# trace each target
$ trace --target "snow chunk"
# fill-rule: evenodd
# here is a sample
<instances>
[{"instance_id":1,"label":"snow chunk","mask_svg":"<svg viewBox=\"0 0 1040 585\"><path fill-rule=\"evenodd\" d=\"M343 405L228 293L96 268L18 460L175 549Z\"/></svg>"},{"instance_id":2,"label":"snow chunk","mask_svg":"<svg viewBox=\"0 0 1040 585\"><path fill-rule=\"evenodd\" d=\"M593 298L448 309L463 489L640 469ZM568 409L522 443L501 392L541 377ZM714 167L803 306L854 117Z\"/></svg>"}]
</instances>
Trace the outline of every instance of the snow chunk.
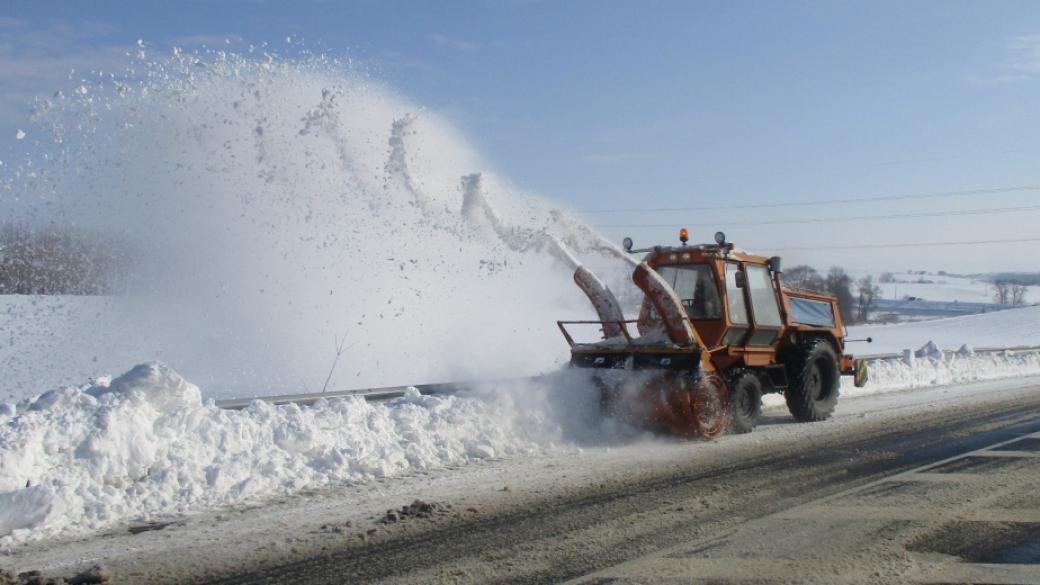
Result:
<instances>
[{"instance_id":1,"label":"snow chunk","mask_svg":"<svg viewBox=\"0 0 1040 585\"><path fill-rule=\"evenodd\" d=\"M15 135L16 140L21 140L25 138L26 137L26 133L25 131L21 129L17 129Z\"/></svg>"},{"instance_id":2,"label":"snow chunk","mask_svg":"<svg viewBox=\"0 0 1040 585\"><path fill-rule=\"evenodd\" d=\"M929 340L929 341L915 352L915 357L922 358L932 358L941 359L943 356L943 352L934 341Z\"/></svg>"},{"instance_id":3,"label":"snow chunk","mask_svg":"<svg viewBox=\"0 0 1040 585\"><path fill-rule=\"evenodd\" d=\"M168 366L159 362L149 362L135 367L130 371L111 381L110 385L98 385L86 390L87 394L99 398L107 394L115 393L126 396L136 395L141 400L147 403L160 412L173 412L179 409L202 405L201 391L196 386L187 382L178 374ZM105 384L102 380L98 384Z\"/></svg>"}]
</instances>

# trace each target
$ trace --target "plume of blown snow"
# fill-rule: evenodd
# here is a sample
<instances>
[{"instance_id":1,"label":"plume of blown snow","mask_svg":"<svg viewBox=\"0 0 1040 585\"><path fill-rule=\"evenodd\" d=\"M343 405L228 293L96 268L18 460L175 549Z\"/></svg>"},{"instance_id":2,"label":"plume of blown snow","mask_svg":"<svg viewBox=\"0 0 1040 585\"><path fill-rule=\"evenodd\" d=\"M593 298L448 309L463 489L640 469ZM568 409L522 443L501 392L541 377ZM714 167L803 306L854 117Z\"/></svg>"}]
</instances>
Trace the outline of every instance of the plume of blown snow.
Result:
<instances>
[{"instance_id":1,"label":"plume of blown snow","mask_svg":"<svg viewBox=\"0 0 1040 585\"><path fill-rule=\"evenodd\" d=\"M210 397L321 390L331 372L329 388L411 384L463 378L499 378L550 370L566 358L568 348L553 325L557 319L589 315L586 300L572 284L570 271L541 246L546 237L558 238L601 265L620 267L611 283L627 282L626 269L591 229L539 198L525 194L493 174L459 134L435 114L413 104L355 68L328 58L284 59L218 52L178 53L163 61L138 60L126 75L83 82L82 91L59 92L39 105L33 124L37 158L6 166L4 211L21 220L96 231L135 245L135 263L123 287L127 293L79 315L72 300L57 312L69 316L25 324L15 343L0 351L7 373L0 389L17 396L126 368L145 359L163 359L203 386Z\"/></svg>"}]
</instances>

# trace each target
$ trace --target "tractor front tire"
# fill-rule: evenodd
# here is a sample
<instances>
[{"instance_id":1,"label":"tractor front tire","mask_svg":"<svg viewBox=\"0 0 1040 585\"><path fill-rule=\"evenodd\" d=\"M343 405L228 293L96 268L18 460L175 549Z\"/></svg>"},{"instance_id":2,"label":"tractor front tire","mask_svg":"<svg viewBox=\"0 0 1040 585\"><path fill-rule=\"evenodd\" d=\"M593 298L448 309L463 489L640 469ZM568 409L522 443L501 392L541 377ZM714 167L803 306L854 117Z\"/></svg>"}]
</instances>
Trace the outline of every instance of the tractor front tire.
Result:
<instances>
[{"instance_id":1,"label":"tractor front tire","mask_svg":"<svg viewBox=\"0 0 1040 585\"><path fill-rule=\"evenodd\" d=\"M816 339L808 342L799 350L788 365L790 383L784 395L788 408L795 419L801 422L812 422L825 420L830 417L836 404L839 392L840 375L837 357L835 351L829 342L823 339Z\"/></svg>"},{"instance_id":2,"label":"tractor front tire","mask_svg":"<svg viewBox=\"0 0 1040 585\"><path fill-rule=\"evenodd\" d=\"M732 416L729 431L735 434L741 434L751 432L757 425L762 411L762 387L758 377L753 371L739 370L730 377L730 386L732 410Z\"/></svg>"}]
</instances>

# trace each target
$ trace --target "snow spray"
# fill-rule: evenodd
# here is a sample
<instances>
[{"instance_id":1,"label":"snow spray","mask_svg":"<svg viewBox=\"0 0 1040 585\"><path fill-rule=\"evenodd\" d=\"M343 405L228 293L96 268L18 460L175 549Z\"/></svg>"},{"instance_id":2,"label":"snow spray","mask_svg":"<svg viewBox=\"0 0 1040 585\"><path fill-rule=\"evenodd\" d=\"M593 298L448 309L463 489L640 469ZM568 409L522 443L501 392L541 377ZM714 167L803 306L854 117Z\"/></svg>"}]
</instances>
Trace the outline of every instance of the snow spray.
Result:
<instances>
[{"instance_id":1,"label":"snow spray","mask_svg":"<svg viewBox=\"0 0 1040 585\"><path fill-rule=\"evenodd\" d=\"M557 367L568 355L554 321L590 315L586 299L572 283L570 272L541 243L551 236L617 270L610 284L627 283L627 266L609 257L598 235L557 207L520 191L492 172L459 134L439 116L407 101L349 62L320 56L285 58L254 52L201 51L154 58L142 42L125 74L92 74L36 104L26 143L33 146L32 159L4 166L2 211L27 222L98 232L131 248L133 259L119 298L49 300L62 306L20 331L15 348L0 354L11 375L6 384L43 388L125 370L142 360L161 359L201 387L206 396L252 395L530 375Z\"/></svg>"}]
</instances>

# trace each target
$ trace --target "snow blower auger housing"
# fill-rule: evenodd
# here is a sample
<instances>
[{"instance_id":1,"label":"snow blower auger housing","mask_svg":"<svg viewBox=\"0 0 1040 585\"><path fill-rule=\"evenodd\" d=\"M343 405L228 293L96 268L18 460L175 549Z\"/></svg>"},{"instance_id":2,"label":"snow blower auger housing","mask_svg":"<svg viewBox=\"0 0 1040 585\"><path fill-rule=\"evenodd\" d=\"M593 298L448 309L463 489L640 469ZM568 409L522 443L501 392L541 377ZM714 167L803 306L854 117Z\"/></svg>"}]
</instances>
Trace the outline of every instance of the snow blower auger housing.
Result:
<instances>
[{"instance_id":1,"label":"snow blower auger housing","mask_svg":"<svg viewBox=\"0 0 1040 585\"><path fill-rule=\"evenodd\" d=\"M559 321L558 326L571 347L570 367L591 369L605 408L686 437L750 432L760 419L762 393L776 392L784 394L789 411L799 421L819 421L830 417L837 401L841 374L855 375L855 386L866 384L865 364L844 353L845 333L837 298L823 294L783 287L780 257L767 257L740 251L719 232L713 245L688 245L686 228L680 230L681 246L633 250L631 239L625 238L625 250L635 267L631 278L644 295L638 319L625 321L616 298L597 277L576 262L575 281L587 294L598 314L599 321ZM589 343L576 343L567 326L599 325L603 339ZM645 252L640 262L631 255Z\"/></svg>"}]
</instances>

